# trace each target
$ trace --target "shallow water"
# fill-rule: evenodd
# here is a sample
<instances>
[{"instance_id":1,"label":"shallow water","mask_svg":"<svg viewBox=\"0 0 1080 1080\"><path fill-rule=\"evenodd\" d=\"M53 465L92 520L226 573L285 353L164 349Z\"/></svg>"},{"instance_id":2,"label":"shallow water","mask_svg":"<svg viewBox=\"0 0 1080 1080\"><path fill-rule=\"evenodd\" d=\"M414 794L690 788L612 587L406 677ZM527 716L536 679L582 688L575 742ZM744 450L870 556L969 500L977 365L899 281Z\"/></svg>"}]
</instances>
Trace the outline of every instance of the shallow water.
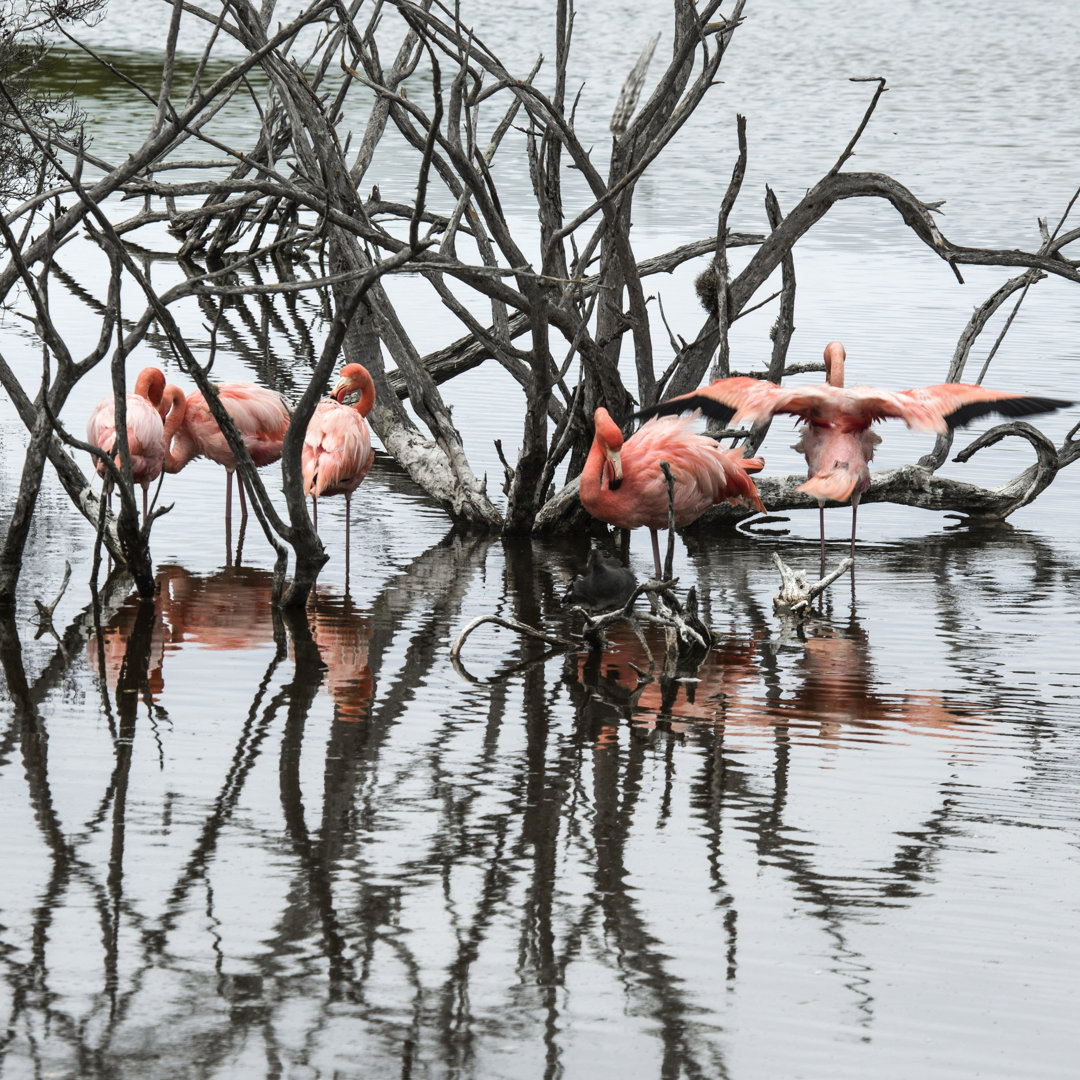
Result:
<instances>
[{"instance_id":1,"label":"shallow water","mask_svg":"<svg viewBox=\"0 0 1080 1080\"><path fill-rule=\"evenodd\" d=\"M116 594L95 621L88 597L90 531L51 484L34 529L16 638L0 638L0 800L5 883L0 899L0 1076L429 1077L1068 1077L1080 1048L1072 1007L1080 989L1080 670L1076 478L1068 473L1002 528L969 531L936 514L877 504L860 509L857 578L837 581L818 616L796 629L773 614L775 548L793 565L816 566L817 514L792 514L785 536L689 532L675 547L680 583L696 585L717 642L692 681L641 680L649 656L625 634L602 657L554 654L488 624L468 638L456 671L448 648L471 618L494 612L559 631L574 625L559 598L585 558L584 545L461 536L382 454L354 502L350 578L343 568L344 506L327 503L319 523L332 557L306 619L282 621L269 606L271 551L255 529L225 558L222 470L196 461L163 489L175 508L154 527L160 601L151 609ZM943 228L957 242L1036 244L1035 215L1060 213L1074 186L1073 47L1057 3L1014 4L1008 27L974 3L750 4L711 112L674 146L669 174L642 189L636 226L642 255L709 233L730 169L736 107L750 117L751 165L735 227L756 228L761 183L772 182L786 208L837 157L869 97L848 75L887 74L892 87L858 151L856 167L888 170L927 199L948 198ZM799 248L795 359L817 359L825 340L843 338L857 380L903 386L940 380L970 309L1009 275L971 272L961 288L884 207L840 207ZM1063 284L1042 283L1028 298L987 383L1072 394L1078 300ZM264 337L255 307L220 353L216 372L297 391L319 313L303 302ZM600 141L614 90L664 6L603 3L579 12L577 35L596 50L586 90ZM476 468L500 476L491 438L515 445L517 398L511 383L484 366L449 389ZM947 473L996 485L1029 464L1027 446L1002 445ZM25 439L10 409L0 410L0 498L12 498ZM680 334L697 332L690 270L655 283ZM17 319L0 326L0 350L32 386L39 355ZM54 597L66 558L74 571L50 635L33 638L32 600ZM926 438L887 428L878 460L884 468L926 452ZM768 311L739 323L733 342L749 358L767 356ZM770 473L801 468L781 422L764 447ZM75 430L108 384L97 371L64 412ZM129 6L116 4L98 39L131 50ZM510 34L508 6L473 4L491 41ZM96 325L76 300L57 295L72 334L96 339ZM414 330L420 348L436 347L457 331L427 313ZM850 511L827 512L831 561L845 553ZM631 562L641 576L651 565L647 536L634 536ZM1060 439L1075 421L1075 410L1039 425ZM208 331L191 308L191 342L205 356ZM389 285L405 305L422 287L406 276ZM507 52L523 64L538 45L517 35ZM103 125L99 145L120 147L123 125Z\"/></svg>"}]
</instances>

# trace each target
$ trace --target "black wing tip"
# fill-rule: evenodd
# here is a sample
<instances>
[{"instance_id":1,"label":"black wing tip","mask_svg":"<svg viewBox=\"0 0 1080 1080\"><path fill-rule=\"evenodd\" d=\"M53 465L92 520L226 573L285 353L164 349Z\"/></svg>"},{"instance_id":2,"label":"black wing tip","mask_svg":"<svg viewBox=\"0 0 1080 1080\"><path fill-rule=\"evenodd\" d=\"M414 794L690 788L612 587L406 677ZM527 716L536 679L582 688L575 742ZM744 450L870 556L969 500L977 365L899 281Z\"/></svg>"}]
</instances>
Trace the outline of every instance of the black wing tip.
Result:
<instances>
[{"instance_id":1,"label":"black wing tip","mask_svg":"<svg viewBox=\"0 0 1080 1080\"><path fill-rule=\"evenodd\" d=\"M1009 417L1023 417L1070 407L1075 403L1070 401L1033 396L1025 396L988 401L972 402L961 406L945 417L946 423L950 429L963 426L977 418L992 413L997 413Z\"/></svg>"},{"instance_id":2,"label":"black wing tip","mask_svg":"<svg viewBox=\"0 0 1080 1080\"><path fill-rule=\"evenodd\" d=\"M733 407L717 401L713 398L703 394L691 394L677 397L640 410L632 415L631 419L644 421L657 416L678 415L700 410L705 416L725 423L738 411Z\"/></svg>"}]
</instances>

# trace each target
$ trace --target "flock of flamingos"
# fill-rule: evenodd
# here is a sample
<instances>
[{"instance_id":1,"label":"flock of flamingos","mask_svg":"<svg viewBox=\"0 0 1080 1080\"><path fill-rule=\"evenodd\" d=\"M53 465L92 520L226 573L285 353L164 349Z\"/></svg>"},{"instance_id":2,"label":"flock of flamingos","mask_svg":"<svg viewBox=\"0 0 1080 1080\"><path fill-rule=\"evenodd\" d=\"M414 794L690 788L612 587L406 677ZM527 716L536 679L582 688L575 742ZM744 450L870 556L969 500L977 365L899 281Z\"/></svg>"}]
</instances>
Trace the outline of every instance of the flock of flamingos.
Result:
<instances>
[{"instance_id":1,"label":"flock of flamingos","mask_svg":"<svg viewBox=\"0 0 1080 1080\"><path fill-rule=\"evenodd\" d=\"M667 462L673 479L674 525L683 528L723 499L765 511L751 475L764 467L763 458L745 458L741 448L724 449L713 439L692 428L698 411L721 422L760 424L779 412L796 416L804 426L796 448L807 458L809 480L799 488L819 500L822 564L824 574L824 505L827 500L852 503L851 553L854 557L855 517L860 496L870 487L869 463L880 438L870 427L875 421L900 418L912 429L940 434L993 411L1013 418L1064 408L1074 403L952 382L903 391L844 386L845 348L836 340L825 347L825 385L788 387L748 376L729 377L635 413L646 422L628 439L603 406L595 410L593 443L579 482L583 507L598 520L625 529L650 528L657 581L662 575L657 532L669 522L669 495L660 462ZM206 456L227 469L226 524L230 527L233 455L201 392L186 395L156 368L144 368L126 402L126 423L133 478L142 487L145 518L148 486L164 472L177 473L194 458ZM370 470L374 455L366 417L374 404L375 390L370 374L360 364L347 364L328 397L318 405L307 428L302 451L303 491L312 497L315 526L318 497L342 494L346 497L346 558L348 554L350 498ZM221 383L216 389L257 467L277 461L290 420L290 406L280 393L249 383ZM112 454L116 438L114 398L101 400L86 426L89 443ZM95 458L98 474L107 476L104 460ZM355 405L345 405L346 396L361 394ZM247 513L242 483L240 497L243 518Z\"/></svg>"},{"instance_id":2,"label":"flock of flamingos","mask_svg":"<svg viewBox=\"0 0 1080 1080\"><path fill-rule=\"evenodd\" d=\"M237 462L201 391L188 395L177 385L167 385L163 372L150 366L139 374L133 393L126 395L126 425L133 480L143 488L143 514L146 518L148 486L164 472L177 473L193 459L204 456L225 467L227 475L225 514L227 532L231 527L232 476ZM305 494L312 495L316 528L318 496L344 494L346 499L346 543L348 551L350 496L366 476L375 458L366 417L375 403L375 388L369 373L361 364L345 365L330 397L319 403L309 423L302 451L302 472ZM257 468L279 460L292 413L286 400L280 393L251 383L231 382L216 386L217 392ZM107 453L112 452L116 438L115 403L111 396L98 403L87 424L87 441ZM346 406L343 398L358 391L361 396L354 406ZM242 482L239 489L243 521L248 516ZM105 461L95 457L97 474L106 477Z\"/></svg>"}]
</instances>

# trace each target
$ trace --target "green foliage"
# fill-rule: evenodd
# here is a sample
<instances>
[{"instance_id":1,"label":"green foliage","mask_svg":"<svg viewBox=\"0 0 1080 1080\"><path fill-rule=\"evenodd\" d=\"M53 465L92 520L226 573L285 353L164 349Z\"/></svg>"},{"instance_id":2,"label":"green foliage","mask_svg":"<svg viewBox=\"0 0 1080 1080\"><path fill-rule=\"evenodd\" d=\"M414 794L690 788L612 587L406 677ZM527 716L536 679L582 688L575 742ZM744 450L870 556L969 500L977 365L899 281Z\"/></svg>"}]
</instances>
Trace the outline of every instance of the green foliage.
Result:
<instances>
[{"instance_id":1,"label":"green foliage","mask_svg":"<svg viewBox=\"0 0 1080 1080\"><path fill-rule=\"evenodd\" d=\"M47 70L50 50L44 35L50 27L94 20L102 14L107 0L62 0L42 3L37 0L0 0L0 204L23 200L44 189L50 178L43 156L31 133L42 143L53 144L71 134L80 126L82 118L70 94L59 95L40 89L40 77Z\"/></svg>"}]
</instances>

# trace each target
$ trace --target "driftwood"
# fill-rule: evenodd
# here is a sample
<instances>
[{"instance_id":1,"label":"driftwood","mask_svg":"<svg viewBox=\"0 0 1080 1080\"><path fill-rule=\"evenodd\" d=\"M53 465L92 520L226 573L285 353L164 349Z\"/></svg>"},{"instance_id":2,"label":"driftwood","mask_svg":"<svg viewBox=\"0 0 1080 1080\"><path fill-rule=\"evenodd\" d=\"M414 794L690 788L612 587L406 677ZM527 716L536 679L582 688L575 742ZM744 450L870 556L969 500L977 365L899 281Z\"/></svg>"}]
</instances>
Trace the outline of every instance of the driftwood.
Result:
<instances>
[{"instance_id":1,"label":"driftwood","mask_svg":"<svg viewBox=\"0 0 1080 1080\"><path fill-rule=\"evenodd\" d=\"M836 568L814 583L809 583L805 571L792 569L781 558L775 550L772 554L772 559L781 575L781 591L773 598L774 609L778 614L785 615L797 614L807 611L818 595L854 565L853 560L849 557L843 558Z\"/></svg>"},{"instance_id":2,"label":"driftwood","mask_svg":"<svg viewBox=\"0 0 1080 1080\"><path fill-rule=\"evenodd\" d=\"M925 465L913 464L871 474L871 487L860 497L860 503L888 502L961 515L975 523L1001 521L1032 501L1053 481L1059 471L1080 456L1080 445L1075 428L1059 447L1032 425L1022 420L998 425L979 436L954 458L964 463L977 452L1009 436L1021 437L1030 442L1036 452L1036 462L998 488L991 489L938 475ZM797 490L806 480L805 473L784 476L755 477L756 485L764 503L773 512L794 509L817 509L817 499ZM695 529L735 523L750 516L745 509L716 505L689 528Z\"/></svg>"}]
</instances>

